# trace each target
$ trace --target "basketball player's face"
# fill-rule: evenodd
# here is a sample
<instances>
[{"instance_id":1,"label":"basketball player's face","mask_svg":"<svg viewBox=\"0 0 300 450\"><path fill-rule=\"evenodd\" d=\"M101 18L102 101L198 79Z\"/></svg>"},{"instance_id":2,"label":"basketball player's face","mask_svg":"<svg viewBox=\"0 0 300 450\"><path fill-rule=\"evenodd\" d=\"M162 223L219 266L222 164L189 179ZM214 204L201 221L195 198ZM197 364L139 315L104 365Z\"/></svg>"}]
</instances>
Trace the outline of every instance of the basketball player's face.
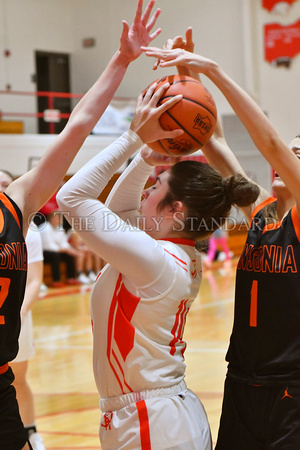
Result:
<instances>
[{"instance_id":1,"label":"basketball player's face","mask_svg":"<svg viewBox=\"0 0 300 450\"><path fill-rule=\"evenodd\" d=\"M12 182L13 181L11 177L7 174L4 172L0 171L0 192L3 193Z\"/></svg>"},{"instance_id":2,"label":"basketball player's face","mask_svg":"<svg viewBox=\"0 0 300 450\"><path fill-rule=\"evenodd\" d=\"M292 151L293 151L298 158L299 160L300 158L300 137L296 137L290 142L289 146L291 150ZM272 186L274 190L274 191L277 195L277 190L280 189L284 188L287 189L284 183L281 179L279 175L280 174L275 173L275 174Z\"/></svg>"},{"instance_id":3,"label":"basketball player's face","mask_svg":"<svg viewBox=\"0 0 300 450\"><path fill-rule=\"evenodd\" d=\"M143 227L147 232L154 227L157 228L159 221L164 215L164 209L158 212L157 209L159 202L165 197L167 193L169 188L168 183L168 179L170 175L167 170L158 176L155 184L149 188L143 191L142 199L139 212L143 218Z\"/></svg>"}]
</instances>

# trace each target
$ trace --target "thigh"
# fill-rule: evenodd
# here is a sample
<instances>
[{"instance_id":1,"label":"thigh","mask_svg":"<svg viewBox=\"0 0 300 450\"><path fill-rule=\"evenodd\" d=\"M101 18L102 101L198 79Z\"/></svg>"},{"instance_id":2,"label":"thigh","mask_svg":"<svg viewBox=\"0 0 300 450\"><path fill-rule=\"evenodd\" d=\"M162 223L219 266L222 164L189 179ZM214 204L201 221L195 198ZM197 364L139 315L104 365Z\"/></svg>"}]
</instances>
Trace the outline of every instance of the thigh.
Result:
<instances>
[{"instance_id":1,"label":"thigh","mask_svg":"<svg viewBox=\"0 0 300 450\"><path fill-rule=\"evenodd\" d=\"M151 440L151 448L161 450L169 449L172 450L212 450L212 445L211 432L206 413L204 408L198 397L192 391L188 390L184 395L178 395L167 398L158 398L155 402L147 401L147 408L149 415L149 424Z\"/></svg>"},{"instance_id":2,"label":"thigh","mask_svg":"<svg viewBox=\"0 0 300 450\"><path fill-rule=\"evenodd\" d=\"M225 382L223 403L218 434L217 442L215 450L262 450L266 448L260 434L261 426L258 419L258 410L260 410L259 401L259 392L257 388L233 381L231 378L227 377Z\"/></svg>"},{"instance_id":3,"label":"thigh","mask_svg":"<svg viewBox=\"0 0 300 450\"><path fill-rule=\"evenodd\" d=\"M27 441L27 433L24 427L20 417L18 405L16 398L15 390L13 386L9 386L9 387L1 391L0 392L0 436L1 450L18 450L22 449L25 445Z\"/></svg>"},{"instance_id":4,"label":"thigh","mask_svg":"<svg viewBox=\"0 0 300 450\"><path fill-rule=\"evenodd\" d=\"M273 450L295 450L300 448L300 386L288 386L290 387L276 388L276 394L275 401L272 403L269 414L269 424L267 440L268 444L268 449Z\"/></svg>"},{"instance_id":5,"label":"thigh","mask_svg":"<svg viewBox=\"0 0 300 450\"><path fill-rule=\"evenodd\" d=\"M35 352L33 333L32 312L28 311L22 322L21 326L21 330L19 338L19 350L16 358L14 359L13 363L17 363L30 360L34 356Z\"/></svg>"},{"instance_id":6,"label":"thigh","mask_svg":"<svg viewBox=\"0 0 300 450\"><path fill-rule=\"evenodd\" d=\"M167 450L211 450L212 448L210 429L204 407L195 394L188 390L185 395L178 395L170 397L156 397L151 399L143 400L116 411L103 414L100 426L100 439L103 450L140 449Z\"/></svg>"}]
</instances>

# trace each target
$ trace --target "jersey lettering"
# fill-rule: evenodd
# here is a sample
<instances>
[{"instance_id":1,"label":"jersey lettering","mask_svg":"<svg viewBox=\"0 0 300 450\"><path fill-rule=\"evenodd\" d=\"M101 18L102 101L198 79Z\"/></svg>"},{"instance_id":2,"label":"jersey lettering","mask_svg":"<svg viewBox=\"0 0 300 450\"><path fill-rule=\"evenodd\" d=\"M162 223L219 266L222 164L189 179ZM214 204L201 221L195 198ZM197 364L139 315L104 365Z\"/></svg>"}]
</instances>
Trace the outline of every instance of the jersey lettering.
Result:
<instances>
[{"instance_id":1,"label":"jersey lettering","mask_svg":"<svg viewBox=\"0 0 300 450\"><path fill-rule=\"evenodd\" d=\"M10 285L11 281L9 278L0 277L0 309L1 309L8 295ZM4 315L0 315L0 325L4 325L5 323L5 317Z\"/></svg>"},{"instance_id":2,"label":"jersey lettering","mask_svg":"<svg viewBox=\"0 0 300 450\"><path fill-rule=\"evenodd\" d=\"M245 244L243 252L237 267L239 269L247 271L277 273L297 273L298 271L293 246L289 245L285 250L280 246L273 245L269 247L266 245L258 247L253 247L253 245Z\"/></svg>"},{"instance_id":3,"label":"jersey lettering","mask_svg":"<svg viewBox=\"0 0 300 450\"><path fill-rule=\"evenodd\" d=\"M0 244L0 269L19 270L26 271L27 267L27 257L26 244L18 242L13 242L10 244Z\"/></svg>"}]
</instances>

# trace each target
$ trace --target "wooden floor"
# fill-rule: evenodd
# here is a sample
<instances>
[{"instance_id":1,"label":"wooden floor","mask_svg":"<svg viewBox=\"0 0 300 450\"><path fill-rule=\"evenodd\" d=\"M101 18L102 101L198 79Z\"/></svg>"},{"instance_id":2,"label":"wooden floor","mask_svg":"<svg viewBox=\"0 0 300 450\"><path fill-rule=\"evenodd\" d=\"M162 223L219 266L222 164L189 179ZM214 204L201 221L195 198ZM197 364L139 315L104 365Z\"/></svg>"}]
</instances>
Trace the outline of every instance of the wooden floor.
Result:
<instances>
[{"instance_id":1,"label":"wooden floor","mask_svg":"<svg viewBox=\"0 0 300 450\"><path fill-rule=\"evenodd\" d=\"M44 440L47 450L100 449L98 432L100 413L97 394L92 371L92 341L89 310L90 287L70 288L49 290L47 294L40 298L33 311L36 354L29 364L28 379L34 393L38 429ZM199 295L192 307L187 320L185 336L188 346L186 352L187 371L186 376L188 387L195 391L205 406L211 426L214 442L216 438L223 392L223 385L226 368L225 355L232 326L235 268L236 262L230 263L215 263L211 270L205 270Z\"/></svg>"}]
</instances>

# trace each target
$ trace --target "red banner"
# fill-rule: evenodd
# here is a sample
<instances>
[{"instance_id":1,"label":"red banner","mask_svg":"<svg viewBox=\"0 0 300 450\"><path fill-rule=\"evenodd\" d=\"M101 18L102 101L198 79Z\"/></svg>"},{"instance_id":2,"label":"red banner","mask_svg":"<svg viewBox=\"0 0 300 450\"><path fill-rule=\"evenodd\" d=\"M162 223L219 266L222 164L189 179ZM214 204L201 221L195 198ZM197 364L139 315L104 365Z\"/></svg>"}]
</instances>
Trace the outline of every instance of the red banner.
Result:
<instances>
[{"instance_id":1,"label":"red banner","mask_svg":"<svg viewBox=\"0 0 300 450\"><path fill-rule=\"evenodd\" d=\"M300 53L300 19L295 23L287 26L283 26L277 23L273 23L265 25L264 28L265 57L266 61L280 63L280 61L284 62L284 60L289 61Z\"/></svg>"},{"instance_id":2,"label":"red banner","mask_svg":"<svg viewBox=\"0 0 300 450\"><path fill-rule=\"evenodd\" d=\"M271 12L286 13L291 5L297 1L298 0L283 0L285 1L279 0L262 0L262 5L263 7Z\"/></svg>"}]
</instances>

